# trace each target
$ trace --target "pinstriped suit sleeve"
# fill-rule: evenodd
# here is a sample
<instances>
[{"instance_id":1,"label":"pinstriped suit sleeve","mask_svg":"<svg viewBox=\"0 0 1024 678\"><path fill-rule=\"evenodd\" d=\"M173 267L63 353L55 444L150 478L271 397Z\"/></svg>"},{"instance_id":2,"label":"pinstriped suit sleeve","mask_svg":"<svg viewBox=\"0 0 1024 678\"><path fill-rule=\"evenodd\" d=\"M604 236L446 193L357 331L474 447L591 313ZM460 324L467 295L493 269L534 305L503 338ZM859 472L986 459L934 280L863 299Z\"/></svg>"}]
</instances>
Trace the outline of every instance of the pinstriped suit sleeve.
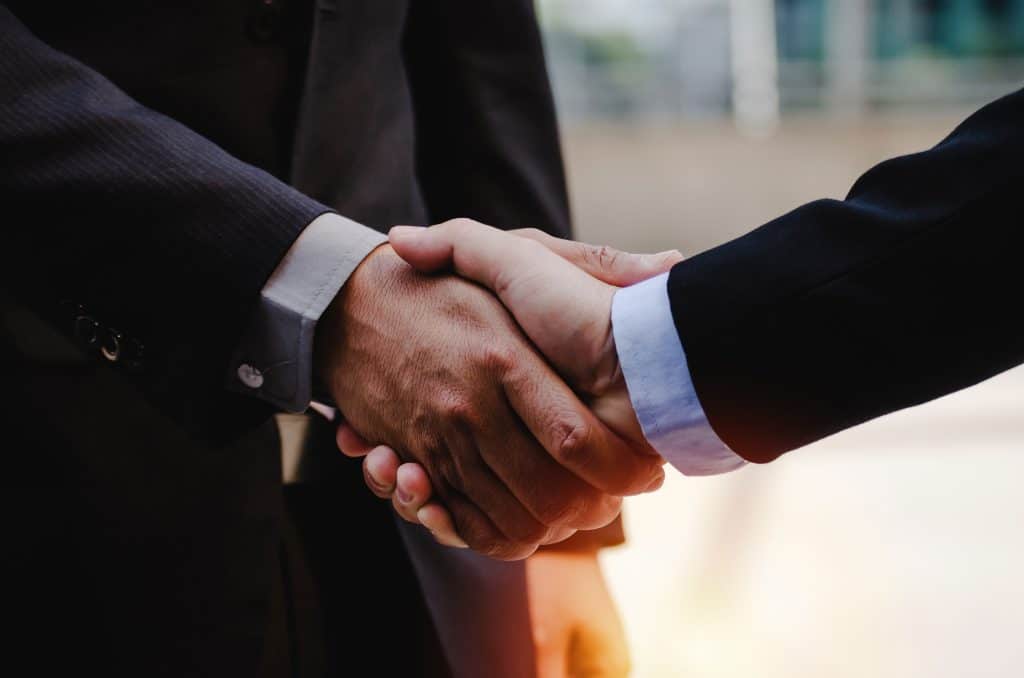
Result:
<instances>
[{"instance_id":1,"label":"pinstriped suit sleeve","mask_svg":"<svg viewBox=\"0 0 1024 678\"><path fill-rule=\"evenodd\" d=\"M224 374L267 279L304 228L329 209L265 173L238 160L184 126L137 103L101 75L35 38L5 5L0 5L0 198L5 206L2 284L58 328L81 342L76 321L86 315L109 344L138 347L132 365L118 364L164 412L198 434L215 439L232 437L265 417L268 410L255 399L227 392ZM86 348L96 348L96 336L89 335Z\"/></svg>"}]
</instances>

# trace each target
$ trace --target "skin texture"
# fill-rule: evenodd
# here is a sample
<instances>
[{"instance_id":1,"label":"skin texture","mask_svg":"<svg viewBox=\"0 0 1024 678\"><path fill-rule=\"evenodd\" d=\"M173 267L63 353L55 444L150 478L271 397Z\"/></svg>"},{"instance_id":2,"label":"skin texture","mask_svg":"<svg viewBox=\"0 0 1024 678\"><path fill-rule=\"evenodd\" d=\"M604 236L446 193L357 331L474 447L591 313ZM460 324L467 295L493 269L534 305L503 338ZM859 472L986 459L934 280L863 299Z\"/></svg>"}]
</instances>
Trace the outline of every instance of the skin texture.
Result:
<instances>
[{"instance_id":1,"label":"skin texture","mask_svg":"<svg viewBox=\"0 0 1024 678\"><path fill-rule=\"evenodd\" d=\"M471 548L500 559L525 558L542 544L564 538L577 529L592 529L609 523L618 513L623 495L641 492L663 480L660 463L605 426L539 355L501 303L479 286L452 275L420 276L387 245L373 252L350 278L319 324L316 342L317 371L356 436L394 449L403 461L417 463L429 481L432 493L449 512L452 526Z\"/></svg>"},{"instance_id":2,"label":"skin texture","mask_svg":"<svg viewBox=\"0 0 1024 678\"><path fill-rule=\"evenodd\" d=\"M458 220L427 229L396 227L390 234L395 251L422 273L451 270L492 290L514 315L516 322L573 388L581 394L598 418L643 454L657 458L647 444L634 414L616 356L610 318L612 296L619 286L633 284L663 272L682 260L682 255L674 251L652 255L636 255L555 238L534 230L507 233L467 220ZM391 498L398 512L405 519L425 525L440 543L459 546L465 543L457 520L453 520L443 496L431 487L432 476L411 464L402 465L398 455L386 446L369 445L344 425L339 430L339 449L352 456L367 456L364 465L369 479L378 478L378 487L368 484L379 496ZM647 490L659 488L663 478L658 478Z\"/></svg>"}]
</instances>

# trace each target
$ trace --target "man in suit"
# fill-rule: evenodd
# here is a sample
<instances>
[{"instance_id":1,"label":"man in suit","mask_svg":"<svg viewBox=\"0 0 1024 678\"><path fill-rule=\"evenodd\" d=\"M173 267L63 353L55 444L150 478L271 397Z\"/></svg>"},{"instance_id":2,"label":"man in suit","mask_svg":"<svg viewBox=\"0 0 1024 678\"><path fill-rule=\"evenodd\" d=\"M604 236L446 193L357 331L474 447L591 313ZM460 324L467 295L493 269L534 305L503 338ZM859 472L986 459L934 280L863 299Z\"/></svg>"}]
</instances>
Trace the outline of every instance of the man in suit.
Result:
<instances>
[{"instance_id":1,"label":"man in suit","mask_svg":"<svg viewBox=\"0 0 1024 678\"><path fill-rule=\"evenodd\" d=\"M568 216L555 122L535 18L529 2L403 2L291 1L50 3L11 0L0 4L0 185L6 229L0 340L7 395L1 417L12 454L6 482L8 611L18 630L7 637L8 659L30 661L41 675L86 665L125 675L272 675L305 667L305 650L323 639L385 658L396 671L445 662L425 604L388 598L347 615L344 583L356 573L413 581L408 540L401 540L386 512L359 509L350 551L327 546L327 516L347 517L358 504L351 468L326 471L334 490L291 487L283 504L279 436L270 413L305 410L315 394L338 403L350 421L374 439L417 450L462 512L460 531L476 549L515 558L582 528L602 526L617 514L620 495L656 484L661 470L601 425L536 353L495 300L455 278L423 284L389 251L377 229L465 214L506 226L535 224L565 236ZM396 656L377 632L385 622L422 641ZM317 634L308 632L302 606L318 597ZM323 661L336 673L350 657L336 646ZM546 501L532 486L541 477L562 490ZM510 569L504 581L521 581L522 570Z\"/></svg>"},{"instance_id":2,"label":"man in suit","mask_svg":"<svg viewBox=\"0 0 1024 678\"><path fill-rule=\"evenodd\" d=\"M626 435L641 436L671 464L690 476L725 473L750 462L767 463L787 452L863 422L965 388L1024 362L1024 320L1013 308L1021 286L1019 256L1024 240L1016 218L1021 153L1024 149L1024 89L981 108L932 150L883 162L860 177L844 201L824 200L803 206L738 239L685 261L676 253L637 257L528 232L518 237L462 220L425 230L396 228L390 237L396 251L423 272L453 269L496 291L532 340L609 423L618 423ZM413 514L448 540L456 539L440 504L428 504L431 480L413 465L395 476L399 461L392 450L380 447L366 463L377 475L394 477L405 494L416 493Z\"/></svg>"}]
</instances>

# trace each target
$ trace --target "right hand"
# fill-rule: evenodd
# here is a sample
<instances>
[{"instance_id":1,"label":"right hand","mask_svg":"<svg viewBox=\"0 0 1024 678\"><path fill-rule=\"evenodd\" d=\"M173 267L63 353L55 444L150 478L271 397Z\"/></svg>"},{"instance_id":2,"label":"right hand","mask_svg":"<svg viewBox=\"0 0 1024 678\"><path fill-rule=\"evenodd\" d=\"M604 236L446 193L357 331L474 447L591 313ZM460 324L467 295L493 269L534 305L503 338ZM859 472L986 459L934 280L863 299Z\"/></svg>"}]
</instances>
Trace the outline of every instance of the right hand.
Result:
<instances>
[{"instance_id":1,"label":"right hand","mask_svg":"<svg viewBox=\"0 0 1024 678\"><path fill-rule=\"evenodd\" d=\"M536 352L501 303L481 288L454 276L420 276L387 246L381 246L360 265L319 322L316 340L316 369L350 426L369 442L391 446L404 460L417 462L425 471L436 495L451 512L457 532L473 549L504 560L528 557L542 543L563 539L577 529L593 529L609 523L619 512L622 495L635 494L660 485L663 478L660 460L638 451L602 424Z\"/></svg>"}]
</instances>

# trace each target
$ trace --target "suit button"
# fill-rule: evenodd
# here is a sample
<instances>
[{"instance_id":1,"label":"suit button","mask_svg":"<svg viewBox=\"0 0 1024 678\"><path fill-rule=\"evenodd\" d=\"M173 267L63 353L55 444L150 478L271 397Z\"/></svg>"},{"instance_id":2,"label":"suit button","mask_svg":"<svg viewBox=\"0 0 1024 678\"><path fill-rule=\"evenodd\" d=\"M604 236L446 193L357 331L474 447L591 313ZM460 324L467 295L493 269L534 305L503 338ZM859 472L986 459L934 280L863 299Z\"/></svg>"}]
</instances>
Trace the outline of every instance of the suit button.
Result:
<instances>
[{"instance_id":1,"label":"suit button","mask_svg":"<svg viewBox=\"0 0 1024 678\"><path fill-rule=\"evenodd\" d=\"M241 382L247 387L251 389L257 389L261 388L264 382L264 377L261 371L253 366L248 364L243 364L237 369L237 374Z\"/></svg>"},{"instance_id":2,"label":"suit button","mask_svg":"<svg viewBox=\"0 0 1024 678\"><path fill-rule=\"evenodd\" d=\"M96 320L87 315L81 314L75 317L73 330L75 339L86 346L94 346L99 338L100 328Z\"/></svg>"},{"instance_id":3,"label":"suit button","mask_svg":"<svg viewBox=\"0 0 1024 678\"><path fill-rule=\"evenodd\" d=\"M104 334L100 347L100 354L109 362L116 363L120 360L122 351L123 336L118 332L114 330L107 330Z\"/></svg>"},{"instance_id":4,"label":"suit button","mask_svg":"<svg viewBox=\"0 0 1024 678\"><path fill-rule=\"evenodd\" d=\"M281 0L258 0L247 21L247 31L251 39L255 42L261 44L270 43L281 34L283 9Z\"/></svg>"}]
</instances>

